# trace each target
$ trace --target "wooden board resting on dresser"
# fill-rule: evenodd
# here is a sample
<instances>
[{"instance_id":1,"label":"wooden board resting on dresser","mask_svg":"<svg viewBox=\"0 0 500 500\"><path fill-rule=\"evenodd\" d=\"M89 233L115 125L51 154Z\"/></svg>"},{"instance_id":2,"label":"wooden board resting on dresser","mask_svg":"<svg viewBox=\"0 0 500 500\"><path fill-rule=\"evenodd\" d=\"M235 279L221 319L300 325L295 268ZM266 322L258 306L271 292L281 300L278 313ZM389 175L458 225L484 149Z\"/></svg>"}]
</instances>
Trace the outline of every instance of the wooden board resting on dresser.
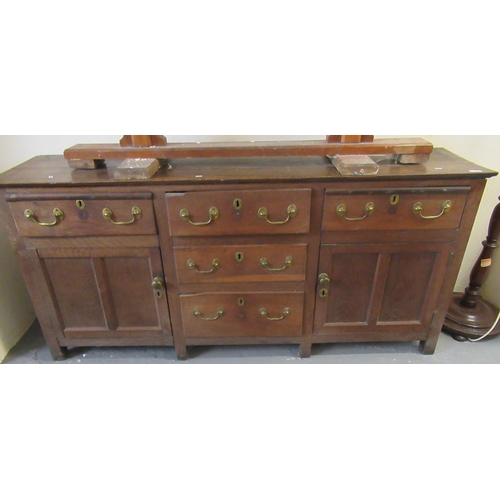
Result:
<instances>
[{"instance_id":1,"label":"wooden board resting on dresser","mask_svg":"<svg viewBox=\"0 0 500 500\"><path fill-rule=\"evenodd\" d=\"M173 159L184 158L233 158L307 156L323 156L340 154L347 155L357 154L376 155L394 154L399 155L430 155L433 150L433 145L422 139L377 139L366 142L331 142L318 140L314 141L273 141L209 143L173 143L147 148L130 146L125 148L115 144L80 144L67 149L64 153L64 157L68 160L97 160L139 158Z\"/></svg>"}]
</instances>

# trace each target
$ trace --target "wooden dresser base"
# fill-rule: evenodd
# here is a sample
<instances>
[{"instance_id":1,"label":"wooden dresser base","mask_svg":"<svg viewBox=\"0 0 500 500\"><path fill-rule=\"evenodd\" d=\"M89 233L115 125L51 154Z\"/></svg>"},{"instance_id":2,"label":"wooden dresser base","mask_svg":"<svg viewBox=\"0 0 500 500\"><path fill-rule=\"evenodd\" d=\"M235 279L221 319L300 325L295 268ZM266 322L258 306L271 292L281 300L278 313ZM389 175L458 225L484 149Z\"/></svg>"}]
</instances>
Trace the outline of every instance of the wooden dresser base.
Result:
<instances>
[{"instance_id":1,"label":"wooden dresser base","mask_svg":"<svg viewBox=\"0 0 500 500\"><path fill-rule=\"evenodd\" d=\"M354 342L419 341L422 354L434 353L487 178L497 174L442 150L436 150L426 164L408 165L381 164L377 176L342 177L324 156L256 158L170 158L171 169L163 168L150 180L117 181L113 174L120 161L107 161L106 169L72 170L63 156L40 156L0 175L0 215L9 234L41 326L54 359L63 359L72 346L175 346L178 359L186 359L189 345L297 344L301 357L309 357L313 344Z\"/></svg>"}]
</instances>

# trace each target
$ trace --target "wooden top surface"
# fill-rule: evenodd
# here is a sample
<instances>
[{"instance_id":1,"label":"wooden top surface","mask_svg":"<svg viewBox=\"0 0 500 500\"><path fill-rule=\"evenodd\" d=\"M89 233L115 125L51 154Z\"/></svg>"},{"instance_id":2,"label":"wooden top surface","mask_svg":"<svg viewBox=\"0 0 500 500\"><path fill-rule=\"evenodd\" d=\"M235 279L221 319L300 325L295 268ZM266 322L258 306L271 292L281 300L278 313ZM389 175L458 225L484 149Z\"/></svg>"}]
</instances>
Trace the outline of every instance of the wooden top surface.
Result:
<instances>
[{"instance_id":1,"label":"wooden top surface","mask_svg":"<svg viewBox=\"0 0 500 500\"><path fill-rule=\"evenodd\" d=\"M409 179L420 180L442 178L484 178L496 176L498 173L470 162L444 149L437 148L432 154L429 161L423 164L411 165L396 165L382 162L377 176L341 176L327 158L322 156L303 157L245 158L205 159L181 159L171 160L172 169L161 168L152 179L139 181L115 180L113 173L120 160L107 161L107 167L95 170L76 170L69 167L66 159L61 155L42 156L36 157L0 175L0 187L82 186L118 186L132 183L177 185L191 183L227 183L236 182L259 183L278 181L341 181L405 180Z\"/></svg>"}]
</instances>

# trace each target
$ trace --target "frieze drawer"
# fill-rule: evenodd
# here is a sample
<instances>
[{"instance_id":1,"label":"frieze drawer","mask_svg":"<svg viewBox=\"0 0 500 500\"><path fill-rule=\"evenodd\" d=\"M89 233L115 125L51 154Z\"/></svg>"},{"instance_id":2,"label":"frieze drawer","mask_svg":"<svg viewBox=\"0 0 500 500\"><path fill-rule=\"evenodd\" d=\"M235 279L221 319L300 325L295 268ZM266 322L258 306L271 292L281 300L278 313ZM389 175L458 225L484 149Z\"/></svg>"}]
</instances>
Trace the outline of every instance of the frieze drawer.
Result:
<instances>
[{"instance_id":1,"label":"frieze drawer","mask_svg":"<svg viewBox=\"0 0 500 500\"><path fill-rule=\"evenodd\" d=\"M435 189L429 188L416 192L409 190L340 193L336 191L327 190L326 195L323 219L323 231L379 230L434 229L456 229L460 226L469 190L468 188L441 188Z\"/></svg>"},{"instance_id":2,"label":"frieze drawer","mask_svg":"<svg viewBox=\"0 0 500 500\"><path fill-rule=\"evenodd\" d=\"M195 192L166 195L171 236L201 236L244 235L261 234L265 235L286 234L309 234L310 222L311 189L291 189L289 190L262 190Z\"/></svg>"},{"instance_id":3,"label":"frieze drawer","mask_svg":"<svg viewBox=\"0 0 500 500\"><path fill-rule=\"evenodd\" d=\"M152 199L86 199L82 197L73 199L29 199L18 201L13 201L9 203L20 237L53 237L117 235L149 235L156 234L156 226L152 203Z\"/></svg>"}]
</instances>

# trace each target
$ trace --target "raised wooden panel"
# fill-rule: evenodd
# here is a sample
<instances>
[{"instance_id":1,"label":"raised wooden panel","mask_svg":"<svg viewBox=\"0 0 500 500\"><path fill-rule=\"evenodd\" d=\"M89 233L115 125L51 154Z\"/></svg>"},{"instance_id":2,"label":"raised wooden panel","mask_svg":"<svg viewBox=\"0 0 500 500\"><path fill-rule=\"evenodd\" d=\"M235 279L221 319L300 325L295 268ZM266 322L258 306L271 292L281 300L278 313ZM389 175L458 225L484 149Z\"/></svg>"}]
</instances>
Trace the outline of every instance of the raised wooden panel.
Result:
<instances>
[{"instance_id":1,"label":"raised wooden panel","mask_svg":"<svg viewBox=\"0 0 500 500\"><path fill-rule=\"evenodd\" d=\"M107 329L106 319L103 311L93 265L91 258L46 258L44 262L55 296L58 307L65 329Z\"/></svg>"},{"instance_id":2,"label":"raised wooden panel","mask_svg":"<svg viewBox=\"0 0 500 500\"><path fill-rule=\"evenodd\" d=\"M439 253L435 252L414 249L410 252L391 254L383 299L377 323L421 322L421 317L429 290L429 286Z\"/></svg>"},{"instance_id":3,"label":"raised wooden panel","mask_svg":"<svg viewBox=\"0 0 500 500\"><path fill-rule=\"evenodd\" d=\"M165 290L161 290L158 295L151 285L155 276L163 278L159 251L155 248L108 249L68 248L46 248L38 251L46 270L48 280L54 295L54 302L63 327L64 337L68 339L85 339L134 338L139 339L162 338L171 336Z\"/></svg>"},{"instance_id":4,"label":"raised wooden panel","mask_svg":"<svg viewBox=\"0 0 500 500\"><path fill-rule=\"evenodd\" d=\"M309 232L310 224L311 189L267 190L255 190L193 192L177 194L167 194L166 198L169 216L170 232L172 236L197 236L246 235L304 234ZM258 215L261 208L267 209L267 217L270 222L279 224L272 224ZM210 217L210 210L213 206L218 210L218 218ZM289 218L289 209L292 205L296 207L296 215ZM180 216L182 210L186 210L189 214L189 220Z\"/></svg>"},{"instance_id":5,"label":"raised wooden panel","mask_svg":"<svg viewBox=\"0 0 500 500\"><path fill-rule=\"evenodd\" d=\"M374 282L379 258L378 254L353 254L337 254L331 261L330 274L331 280L329 295L327 299L326 318L326 323L354 323L367 324ZM355 302L351 299L356 296Z\"/></svg>"},{"instance_id":6,"label":"raised wooden panel","mask_svg":"<svg viewBox=\"0 0 500 500\"><path fill-rule=\"evenodd\" d=\"M104 262L117 319L117 327L121 329L134 328L159 328L159 313L154 291L151 286L152 278L151 264L149 258L125 257L104 259Z\"/></svg>"},{"instance_id":7,"label":"raised wooden panel","mask_svg":"<svg viewBox=\"0 0 500 500\"><path fill-rule=\"evenodd\" d=\"M318 284L318 293L315 322L315 334L367 333L367 339L373 339L373 334L378 334L381 340L384 333L391 333L392 337L400 330L402 335L408 340L408 332L416 332L415 339L420 339L420 334L428 328L433 315L433 305L436 301L445 276L452 248L451 244L423 243L417 246L408 244L378 245L322 245L320 261L320 272L329 273L330 284L323 287ZM328 295L322 298L318 295L321 288L328 290Z\"/></svg>"}]
</instances>

